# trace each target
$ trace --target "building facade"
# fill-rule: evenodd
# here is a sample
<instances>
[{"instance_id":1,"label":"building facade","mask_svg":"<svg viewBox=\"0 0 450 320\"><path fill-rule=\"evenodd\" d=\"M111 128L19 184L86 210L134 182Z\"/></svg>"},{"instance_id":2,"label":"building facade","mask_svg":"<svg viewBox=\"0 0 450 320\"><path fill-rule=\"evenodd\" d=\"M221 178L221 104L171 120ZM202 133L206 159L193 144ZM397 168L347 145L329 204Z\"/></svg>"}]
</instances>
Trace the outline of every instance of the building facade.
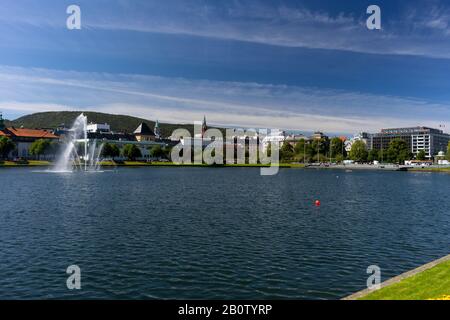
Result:
<instances>
[{"instance_id":1,"label":"building facade","mask_svg":"<svg viewBox=\"0 0 450 320\"><path fill-rule=\"evenodd\" d=\"M45 130L18 128L13 127L5 128L4 125L2 129L0 126L0 137L4 136L12 140L16 147L7 157L14 158L20 158L27 159L34 158L34 156L30 154L30 148L33 142L42 139L52 141L58 141L59 137L52 133L46 130ZM54 157L54 155L49 155L50 159Z\"/></svg>"},{"instance_id":2,"label":"building facade","mask_svg":"<svg viewBox=\"0 0 450 320\"><path fill-rule=\"evenodd\" d=\"M386 150L389 148L389 144L392 140L400 138L407 142L409 150L412 154L416 155L423 150L427 158L431 159L441 151L446 152L448 143L450 140L450 135L443 132L442 130L425 127L407 127L409 128L404 128L382 129L381 132L371 135L371 142L368 149L382 150Z\"/></svg>"},{"instance_id":3,"label":"building facade","mask_svg":"<svg viewBox=\"0 0 450 320\"><path fill-rule=\"evenodd\" d=\"M361 132L356 134L350 139L343 139L341 138L344 142L345 149L348 154L350 152L353 145L356 141L361 141L365 143L367 147L367 149L372 149L372 142L371 137L372 135L366 132Z\"/></svg>"},{"instance_id":4,"label":"building facade","mask_svg":"<svg viewBox=\"0 0 450 320\"><path fill-rule=\"evenodd\" d=\"M103 132L110 132L110 125L106 123L102 124L93 123L89 123L87 126L87 131L90 132L96 132L94 133Z\"/></svg>"},{"instance_id":5,"label":"building facade","mask_svg":"<svg viewBox=\"0 0 450 320\"><path fill-rule=\"evenodd\" d=\"M142 142L151 141L155 141L156 137L155 138L155 133L151 130L147 124L143 122L138 127L134 132L134 134L136 138L137 141Z\"/></svg>"},{"instance_id":6,"label":"building facade","mask_svg":"<svg viewBox=\"0 0 450 320\"><path fill-rule=\"evenodd\" d=\"M155 136L152 130L145 123L141 123L136 129L133 134L121 133L117 133L110 130L110 126L106 123L101 125L92 123L89 125L93 128L99 128L99 130L92 130L87 132L87 136L90 145L95 143L98 147L103 143L109 143L118 146L121 151L124 147L124 146L129 144L136 145L140 150L143 159L147 160L151 158L150 153L150 149L154 146L158 145L162 147L168 146L166 142L160 141L155 141ZM120 159L126 159L123 157L117 157Z\"/></svg>"}]
</instances>

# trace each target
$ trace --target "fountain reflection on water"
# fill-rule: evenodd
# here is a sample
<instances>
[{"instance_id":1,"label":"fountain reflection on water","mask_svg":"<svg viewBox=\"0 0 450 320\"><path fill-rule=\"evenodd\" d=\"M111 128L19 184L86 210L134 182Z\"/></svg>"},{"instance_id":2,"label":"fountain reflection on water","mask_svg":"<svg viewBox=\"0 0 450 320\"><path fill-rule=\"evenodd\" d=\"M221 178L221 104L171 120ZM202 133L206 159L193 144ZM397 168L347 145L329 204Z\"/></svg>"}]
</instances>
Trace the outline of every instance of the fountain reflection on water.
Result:
<instances>
[{"instance_id":1,"label":"fountain reflection on water","mask_svg":"<svg viewBox=\"0 0 450 320\"><path fill-rule=\"evenodd\" d=\"M79 170L87 172L99 172L102 150L104 145L103 141L99 146L96 140L91 141L88 139L87 124L87 118L83 113L77 117L72 126L66 139L64 147L59 158L51 172L59 172L63 173L68 172L72 172L75 170Z\"/></svg>"}]
</instances>

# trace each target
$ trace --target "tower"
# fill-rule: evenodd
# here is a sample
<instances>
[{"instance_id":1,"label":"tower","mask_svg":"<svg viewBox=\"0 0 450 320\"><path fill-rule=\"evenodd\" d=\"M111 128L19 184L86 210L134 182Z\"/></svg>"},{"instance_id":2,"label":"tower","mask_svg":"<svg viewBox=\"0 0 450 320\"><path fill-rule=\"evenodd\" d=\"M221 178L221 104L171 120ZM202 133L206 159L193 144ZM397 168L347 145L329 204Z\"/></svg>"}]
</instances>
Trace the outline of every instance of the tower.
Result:
<instances>
[{"instance_id":1,"label":"tower","mask_svg":"<svg viewBox=\"0 0 450 320\"><path fill-rule=\"evenodd\" d=\"M202 127L202 137L203 137L208 128L207 127L206 121L206 117L205 115L203 120Z\"/></svg>"},{"instance_id":2,"label":"tower","mask_svg":"<svg viewBox=\"0 0 450 320\"><path fill-rule=\"evenodd\" d=\"M161 134L159 126L159 122L160 121L156 120L154 128L154 132L156 139L160 139L161 138Z\"/></svg>"},{"instance_id":3,"label":"tower","mask_svg":"<svg viewBox=\"0 0 450 320\"><path fill-rule=\"evenodd\" d=\"M4 130L5 128L4 120L1 111L0 113L0 130Z\"/></svg>"},{"instance_id":4,"label":"tower","mask_svg":"<svg viewBox=\"0 0 450 320\"><path fill-rule=\"evenodd\" d=\"M154 141L155 139L155 135L153 131L151 130L147 124L143 122L138 127L134 132L134 134L136 138L136 140L140 142L145 141Z\"/></svg>"}]
</instances>

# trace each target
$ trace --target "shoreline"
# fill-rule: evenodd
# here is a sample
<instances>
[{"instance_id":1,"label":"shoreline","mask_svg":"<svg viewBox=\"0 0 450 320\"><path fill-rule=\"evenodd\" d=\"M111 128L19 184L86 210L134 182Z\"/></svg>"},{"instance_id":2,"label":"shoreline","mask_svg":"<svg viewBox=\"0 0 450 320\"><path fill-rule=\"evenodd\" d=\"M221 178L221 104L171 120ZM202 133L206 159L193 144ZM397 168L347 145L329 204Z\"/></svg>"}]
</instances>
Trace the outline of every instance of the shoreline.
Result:
<instances>
[{"instance_id":1,"label":"shoreline","mask_svg":"<svg viewBox=\"0 0 450 320\"><path fill-rule=\"evenodd\" d=\"M304 169L328 170L333 169L337 170L354 171L391 171L414 172L423 172L446 173L450 173L450 166L434 167L417 167L402 165L385 164L383 165L364 165L366 164L358 165L354 164L346 165L340 165L306 165Z\"/></svg>"},{"instance_id":2,"label":"shoreline","mask_svg":"<svg viewBox=\"0 0 450 320\"><path fill-rule=\"evenodd\" d=\"M442 284L444 279L449 279L450 271L450 254L443 257L423 265L382 282L379 289L365 289L343 298L340 300L391 300L395 299L400 300L419 300L428 299L437 300L450 298L450 281L446 284ZM423 291L417 292L419 288Z\"/></svg>"},{"instance_id":3,"label":"shoreline","mask_svg":"<svg viewBox=\"0 0 450 320\"><path fill-rule=\"evenodd\" d=\"M168 167L186 167L219 168L261 168L270 167L270 165L258 164L221 164L217 165L199 164L191 163L193 164L178 164L171 162L150 162L130 161L118 162L120 163L112 162L101 162L99 167ZM10 161L5 161L4 163L0 163L0 168L16 168L39 167L52 167L53 163L46 161L29 161L29 163L23 164ZM281 163L277 165L280 168L299 168L303 169L305 167L304 164L291 163Z\"/></svg>"},{"instance_id":4,"label":"shoreline","mask_svg":"<svg viewBox=\"0 0 450 320\"><path fill-rule=\"evenodd\" d=\"M341 164L335 165L323 165L296 163L278 163L279 168L296 169L334 170L357 171L390 171L417 172L440 173L450 173L450 167L415 167L389 164L381 165L349 164L345 165ZM100 167L187 167L220 168L259 168L270 167L270 165L258 164L221 164L217 165L199 164L176 164L172 162L157 162L127 161L119 162L105 161L100 163ZM38 167L52 167L54 163L47 161L33 160L29 160L28 163L20 163L9 161L0 162L0 168L15 168Z\"/></svg>"}]
</instances>

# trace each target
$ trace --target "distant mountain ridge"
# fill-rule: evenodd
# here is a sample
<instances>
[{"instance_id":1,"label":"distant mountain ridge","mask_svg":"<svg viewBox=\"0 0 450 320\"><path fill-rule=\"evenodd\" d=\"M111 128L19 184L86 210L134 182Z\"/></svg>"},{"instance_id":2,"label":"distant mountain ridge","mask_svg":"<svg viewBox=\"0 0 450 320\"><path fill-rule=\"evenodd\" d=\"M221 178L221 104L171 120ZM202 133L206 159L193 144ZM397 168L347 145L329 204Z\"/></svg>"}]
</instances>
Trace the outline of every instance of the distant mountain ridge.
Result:
<instances>
[{"instance_id":1,"label":"distant mountain ridge","mask_svg":"<svg viewBox=\"0 0 450 320\"><path fill-rule=\"evenodd\" d=\"M26 115L14 120L5 120L5 125L9 127L13 126L18 128L21 127L33 129L35 128L50 129L55 129L60 126L63 125L70 128L76 118L83 112L87 117L89 122L98 123L107 123L111 126L111 130L116 132L131 133L138 127L140 123L146 123L149 127L153 129L156 121L131 116L111 114L97 112L67 111L55 111L53 112L43 112ZM193 133L193 125L189 124L169 124L160 122L159 124L161 133L165 137L170 136L175 129L182 128L186 129Z\"/></svg>"}]
</instances>

